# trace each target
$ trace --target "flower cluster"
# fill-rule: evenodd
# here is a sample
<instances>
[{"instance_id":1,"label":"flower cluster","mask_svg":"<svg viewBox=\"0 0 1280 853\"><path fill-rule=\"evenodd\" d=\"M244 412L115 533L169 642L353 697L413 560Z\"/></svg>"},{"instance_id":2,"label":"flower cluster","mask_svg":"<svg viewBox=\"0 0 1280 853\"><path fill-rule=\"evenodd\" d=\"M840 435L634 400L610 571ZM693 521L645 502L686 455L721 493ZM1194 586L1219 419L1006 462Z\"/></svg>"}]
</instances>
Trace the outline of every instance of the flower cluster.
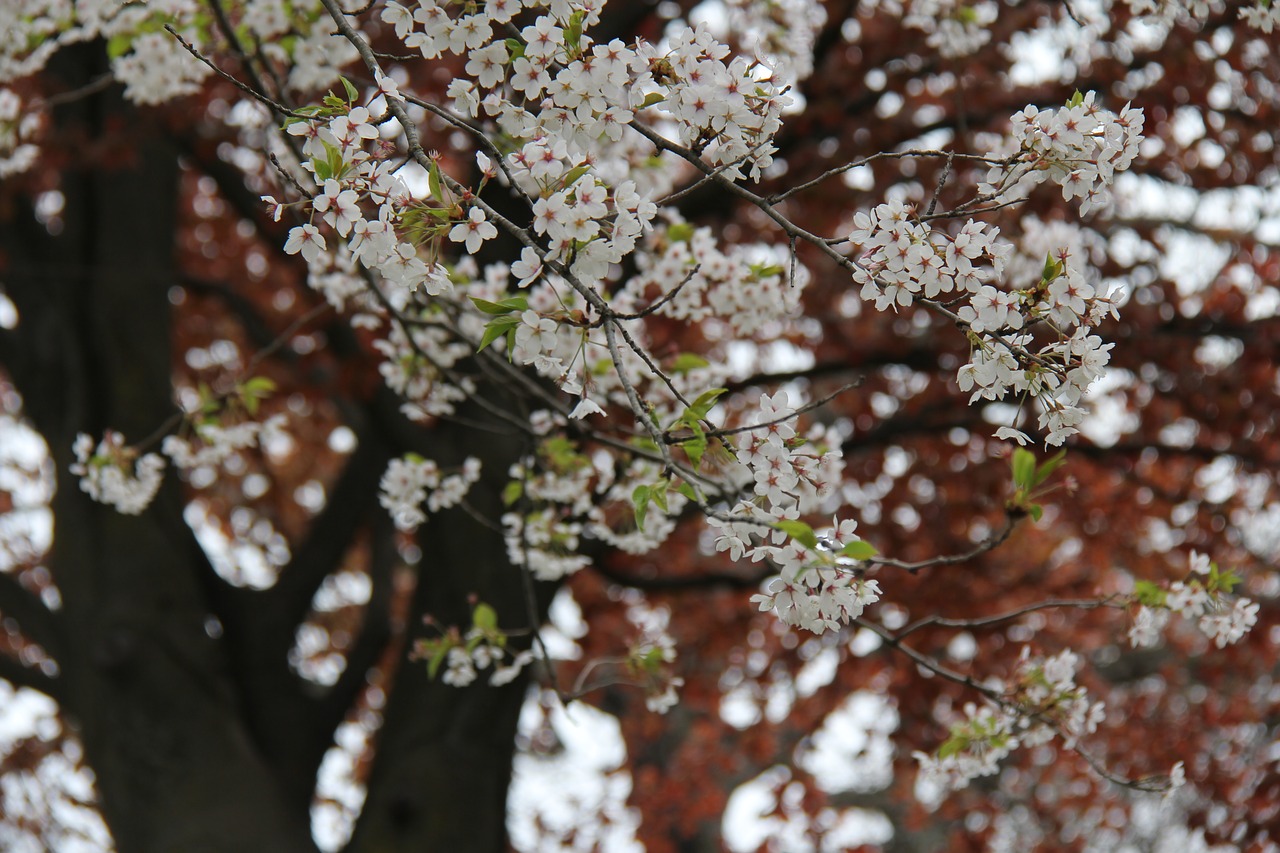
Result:
<instances>
[{"instance_id":1,"label":"flower cluster","mask_svg":"<svg viewBox=\"0 0 1280 853\"><path fill-rule=\"evenodd\" d=\"M776 0L763 4L749 0L729 0L724 4L728 13L728 27L743 47L768 64L772 71L774 79L793 85L808 78L813 72L813 46L817 35L827 21L826 11L818 0Z\"/></svg>"},{"instance_id":2,"label":"flower cluster","mask_svg":"<svg viewBox=\"0 0 1280 853\"><path fill-rule=\"evenodd\" d=\"M878 309L911 305L914 298L932 299L958 292L978 294L985 283L999 277L1012 246L998 241L999 229L970 220L953 236L934 229L917 218L914 206L893 201L856 214L848 240L862 251L853 275L856 283L862 284L861 296L864 300L873 301Z\"/></svg>"},{"instance_id":3,"label":"flower cluster","mask_svg":"<svg viewBox=\"0 0 1280 853\"><path fill-rule=\"evenodd\" d=\"M469 649L465 646L455 646L449 650L446 660L446 668L441 680L446 684L463 688L477 679L477 671L493 666L493 671L487 683L495 687L511 683L534 658L533 652L528 650L519 652L507 663L503 663L506 653L502 647L481 643ZM475 638L469 633L468 640Z\"/></svg>"},{"instance_id":4,"label":"flower cluster","mask_svg":"<svg viewBox=\"0 0 1280 853\"><path fill-rule=\"evenodd\" d=\"M93 440L88 434L79 433L72 447L77 461L70 466L70 472L80 477L80 488L94 500L111 506L123 514L140 515L152 501L162 482L165 465L164 458L154 452L139 456L137 451L125 444L123 435L109 430L95 448Z\"/></svg>"},{"instance_id":5,"label":"flower cluster","mask_svg":"<svg viewBox=\"0 0 1280 853\"><path fill-rule=\"evenodd\" d=\"M946 791L962 789L974 779L998 771L998 762L1020 746L1036 746L1061 736L1067 749L1074 748L1080 737L1095 732L1105 716L1103 703L1090 701L1086 691L1074 681L1080 658L1069 650L1043 660L1033 659L1024 647L1016 677L1010 685L989 685L994 704L980 708L968 703L964 708L965 718L952 726L950 736L933 756L919 751L913 754L920 766L922 779Z\"/></svg>"},{"instance_id":6,"label":"flower cluster","mask_svg":"<svg viewBox=\"0 0 1280 853\"><path fill-rule=\"evenodd\" d=\"M1000 709L986 706L980 708L969 702L964 707L965 720L951 725L949 738L935 755L917 751L912 754L919 764L921 779L946 791L963 790L973 779L995 774L999 768L999 762L1017 748L1019 742L1014 730L1017 717L1006 713Z\"/></svg>"},{"instance_id":7,"label":"flower cluster","mask_svg":"<svg viewBox=\"0 0 1280 853\"><path fill-rule=\"evenodd\" d=\"M1014 115L1010 139L1015 149L1012 161L992 167L980 190L994 197L1011 197L1026 194L1032 187L1048 180L1060 185L1064 201L1079 197L1082 214L1110 202L1109 188L1116 174L1129 168L1137 155L1145 119L1143 111L1127 105L1117 114L1096 103L1095 93L1084 94L1077 93L1062 109L1042 110L1030 105Z\"/></svg>"},{"instance_id":8,"label":"flower cluster","mask_svg":"<svg viewBox=\"0 0 1280 853\"><path fill-rule=\"evenodd\" d=\"M796 265L794 275L789 274L787 258L769 247L758 245L718 245L711 229L677 223L655 237L648 251L636 255L639 274L628 280L624 291L638 302L674 295L662 305L659 313L687 322L696 322L711 316L727 321L738 337L750 337L795 313L810 275L803 266Z\"/></svg>"},{"instance_id":9,"label":"flower cluster","mask_svg":"<svg viewBox=\"0 0 1280 853\"><path fill-rule=\"evenodd\" d=\"M1076 430L1085 413L1080 403L1091 384L1103 374L1113 344L1104 342L1092 330L1117 310L1116 301L1089 284L1075 254L1063 248L1047 259L1038 279L1019 289L1003 290L994 283L1002 277L1013 246L997 241L998 230L970 220L953 237L918 220L912 207L899 203L888 203L856 214L849 241L861 250L853 278L862 285L861 295L881 309L911 305L915 299L946 298L955 293L965 294L965 301L953 315L968 328L972 357L956 374L961 391L972 391L971 400L999 400L1008 396L1031 397L1040 405L1039 424L1049 444L1060 444ZM1043 322L1056 336L1036 349L1031 327ZM1029 437L1010 425L996 434L1026 443Z\"/></svg>"},{"instance_id":10,"label":"flower cluster","mask_svg":"<svg viewBox=\"0 0 1280 853\"><path fill-rule=\"evenodd\" d=\"M1124 0L1134 15L1150 17L1166 22L1187 20L1204 21L1217 6L1209 0ZM1251 26L1269 34L1280 25L1280 6L1271 0L1254 0L1253 4L1242 6L1239 10L1239 18Z\"/></svg>"},{"instance_id":11,"label":"flower cluster","mask_svg":"<svg viewBox=\"0 0 1280 853\"><path fill-rule=\"evenodd\" d=\"M513 2L487 3L482 9L452 16L444 5L422 4L412 11L392 1L382 15L408 47L431 59L449 52L467 57L466 71L473 79L457 79L449 90L459 111L478 118L481 106L514 138L528 140L541 151L521 150L521 157L531 163L572 160L590 152L593 140L619 141L638 110L653 108L676 123L679 141L700 151L711 165L728 167L726 173L738 176L744 163L755 178L772 162L771 136L779 129L781 110L790 102L760 64L737 57L725 62L729 52L703 25L677 34L663 52L649 43L593 45L585 29L599 20L597 4L554 3L511 42L494 34L523 7L542 4Z\"/></svg>"},{"instance_id":12,"label":"flower cluster","mask_svg":"<svg viewBox=\"0 0 1280 853\"><path fill-rule=\"evenodd\" d=\"M67 45L99 39L105 42L114 78L125 84L125 96L138 103L155 104L196 92L213 71L163 28L169 26L197 50L206 51L211 44L210 17L199 0L149 0L145 3L123 3L118 0L78 0L72 8L61 0L24 0L20 3L0 3L0 31L6 34L0 45L0 81L30 75L43 67L53 53ZM336 28L318 0L254 0L245 4L239 26L242 37L253 39L268 59L289 64L288 85L295 90L311 90L337 80L338 70L356 57L354 47L332 38Z\"/></svg>"},{"instance_id":13,"label":"flower cluster","mask_svg":"<svg viewBox=\"0 0 1280 853\"><path fill-rule=\"evenodd\" d=\"M455 381L449 381L446 372L472 353L471 346L455 338L440 326L392 323L385 335L375 339L372 346L385 358L379 365L379 372L387 386L402 399L401 411L416 422L453 413L455 406L474 391L474 384L467 377L460 377ZM419 313L425 322L428 315Z\"/></svg>"},{"instance_id":14,"label":"flower cluster","mask_svg":"<svg viewBox=\"0 0 1280 853\"><path fill-rule=\"evenodd\" d=\"M990 41L989 27L996 19L998 5L990 0L862 0L862 7L868 11L900 17L906 26L927 33L926 44L936 49L941 56L949 58L963 57L972 54Z\"/></svg>"},{"instance_id":15,"label":"flower cluster","mask_svg":"<svg viewBox=\"0 0 1280 853\"><path fill-rule=\"evenodd\" d=\"M426 521L428 511L433 513L459 504L473 485L479 480L481 461L468 456L459 472L444 475L435 462L410 453L402 458L390 460L381 480L379 500L381 506L388 510L400 530L412 530Z\"/></svg>"},{"instance_id":16,"label":"flower cluster","mask_svg":"<svg viewBox=\"0 0 1280 853\"><path fill-rule=\"evenodd\" d=\"M1174 582L1166 589L1147 582L1138 583L1134 598L1140 603L1128 636L1133 647L1149 647L1157 644L1172 614L1177 614L1191 622L1219 648L1238 642L1256 625L1260 606L1248 598L1230 595L1241 579L1232 572L1224 572L1204 554L1192 551L1189 562L1190 574L1186 580Z\"/></svg>"},{"instance_id":17,"label":"flower cluster","mask_svg":"<svg viewBox=\"0 0 1280 853\"><path fill-rule=\"evenodd\" d=\"M640 629L640 634L630 643L624 662L626 674L645 690L648 711L665 715L677 702L677 691L684 683L683 679L673 674L673 665L677 656L675 640L668 632L670 613L666 607L651 607L643 600L627 608L627 619Z\"/></svg>"},{"instance_id":18,"label":"flower cluster","mask_svg":"<svg viewBox=\"0 0 1280 853\"><path fill-rule=\"evenodd\" d=\"M193 428L189 437L174 435L166 436L162 443L162 451L179 469L190 470L204 466L219 466L237 452L267 443L271 436L282 434L286 420L285 414L275 414L264 421L248 420L229 425L211 421L198 422Z\"/></svg>"},{"instance_id":19,"label":"flower cluster","mask_svg":"<svg viewBox=\"0 0 1280 853\"><path fill-rule=\"evenodd\" d=\"M39 113L24 106L19 95L10 89L0 87L0 179L25 171L34 164L39 149L32 142L40 126L41 118Z\"/></svg>"},{"instance_id":20,"label":"flower cluster","mask_svg":"<svg viewBox=\"0 0 1280 853\"><path fill-rule=\"evenodd\" d=\"M820 537L798 517L814 512L835 487L844 463L839 452L821 449L822 430L816 429L803 439L795 434L795 413L786 390L760 397L757 423L745 432L727 472L728 478L753 491L753 499L739 501L731 512L708 516L708 525L717 532L715 547L737 561L749 555L752 561L766 560L779 568L779 575L767 583L765 590L751 599L763 611L773 610L783 622L823 634L855 619L881 595L877 581L865 579L857 561L876 552L855 537L856 521L835 519L830 534Z\"/></svg>"},{"instance_id":21,"label":"flower cluster","mask_svg":"<svg viewBox=\"0 0 1280 853\"><path fill-rule=\"evenodd\" d=\"M410 655L410 659L427 661L429 675L434 678L443 665L442 682L457 687L464 687L477 680L478 671L493 667L487 684L495 687L507 684L514 680L526 666L534 660L533 651L525 650L510 656L507 646L508 638L506 632L499 628L497 614L491 606L479 601L473 608L471 626L465 633L452 626L438 638L416 640Z\"/></svg>"},{"instance_id":22,"label":"flower cluster","mask_svg":"<svg viewBox=\"0 0 1280 853\"><path fill-rule=\"evenodd\" d=\"M591 509L593 488L600 478L590 458L580 452L576 444L563 436L553 435L543 440L536 456L513 465L509 472L512 484L504 497L509 506L521 500L529 507L522 512L509 511L502 518L508 555L513 564L525 566L539 580L554 580L575 573L590 564L590 558L578 553L584 526L580 519Z\"/></svg>"}]
</instances>

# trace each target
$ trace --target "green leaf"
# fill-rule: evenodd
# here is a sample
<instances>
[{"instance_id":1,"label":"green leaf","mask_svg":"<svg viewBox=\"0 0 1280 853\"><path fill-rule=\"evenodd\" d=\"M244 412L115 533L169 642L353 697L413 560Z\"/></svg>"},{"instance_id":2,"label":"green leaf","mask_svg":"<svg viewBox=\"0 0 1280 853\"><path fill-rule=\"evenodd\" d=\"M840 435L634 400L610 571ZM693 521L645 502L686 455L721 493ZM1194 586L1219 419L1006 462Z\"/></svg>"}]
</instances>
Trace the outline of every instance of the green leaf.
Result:
<instances>
[{"instance_id":1,"label":"green leaf","mask_svg":"<svg viewBox=\"0 0 1280 853\"><path fill-rule=\"evenodd\" d=\"M511 480L504 488L502 495L503 506L510 507L522 497L524 489L523 482L519 480Z\"/></svg>"},{"instance_id":2,"label":"green leaf","mask_svg":"<svg viewBox=\"0 0 1280 853\"><path fill-rule=\"evenodd\" d=\"M508 315L496 318L487 324L481 340L477 348L477 353L482 351L500 337L513 333L520 321L518 317Z\"/></svg>"},{"instance_id":3,"label":"green leaf","mask_svg":"<svg viewBox=\"0 0 1280 853\"><path fill-rule=\"evenodd\" d=\"M638 530L643 531L645 518L649 502L651 490L649 486L645 485L640 485L633 491L632 500L635 513L636 524Z\"/></svg>"},{"instance_id":4,"label":"green leaf","mask_svg":"<svg viewBox=\"0 0 1280 853\"><path fill-rule=\"evenodd\" d=\"M260 398L268 396L276 390L277 386L275 382L268 377L262 376L255 376L245 381L241 387L244 392Z\"/></svg>"},{"instance_id":5,"label":"green leaf","mask_svg":"<svg viewBox=\"0 0 1280 853\"><path fill-rule=\"evenodd\" d=\"M473 625L483 631L488 632L496 631L498 626L498 620L496 612L491 606L482 602L477 604L473 612Z\"/></svg>"},{"instance_id":6,"label":"green leaf","mask_svg":"<svg viewBox=\"0 0 1280 853\"><path fill-rule=\"evenodd\" d=\"M475 297L469 297L476 307L485 313L493 315L505 315L515 311L522 311L528 308L527 297L521 295L493 302Z\"/></svg>"},{"instance_id":7,"label":"green leaf","mask_svg":"<svg viewBox=\"0 0 1280 853\"><path fill-rule=\"evenodd\" d=\"M522 41L516 38L506 38L505 43L511 61L514 62L515 59L525 56L525 46Z\"/></svg>"},{"instance_id":8,"label":"green leaf","mask_svg":"<svg viewBox=\"0 0 1280 853\"><path fill-rule=\"evenodd\" d=\"M1059 468L1066 462L1066 450L1061 450L1051 458L1040 464L1036 470L1032 483L1032 487L1038 486L1044 482Z\"/></svg>"},{"instance_id":9,"label":"green leaf","mask_svg":"<svg viewBox=\"0 0 1280 853\"><path fill-rule=\"evenodd\" d=\"M1069 108L1073 108L1082 104L1085 96L1081 91L1077 89L1074 92L1073 96L1067 101L1066 106Z\"/></svg>"},{"instance_id":10,"label":"green leaf","mask_svg":"<svg viewBox=\"0 0 1280 853\"><path fill-rule=\"evenodd\" d=\"M669 483L665 481L661 481L651 489L650 498L663 512L668 512L668 506L666 493Z\"/></svg>"},{"instance_id":11,"label":"green leaf","mask_svg":"<svg viewBox=\"0 0 1280 853\"><path fill-rule=\"evenodd\" d=\"M1013 481L1016 487L1020 489L1030 489L1035 472L1036 466L1034 454L1022 448L1018 448L1014 452L1011 462Z\"/></svg>"},{"instance_id":12,"label":"green leaf","mask_svg":"<svg viewBox=\"0 0 1280 853\"><path fill-rule=\"evenodd\" d=\"M715 405L719 397L727 393L727 388L715 388L704 392L696 398L686 411L685 417L691 417L698 420L705 419L710 411Z\"/></svg>"},{"instance_id":13,"label":"green leaf","mask_svg":"<svg viewBox=\"0 0 1280 853\"><path fill-rule=\"evenodd\" d=\"M938 748L938 758L945 759L957 755L968 746L969 738L957 735L953 735Z\"/></svg>"},{"instance_id":14,"label":"green leaf","mask_svg":"<svg viewBox=\"0 0 1280 853\"><path fill-rule=\"evenodd\" d=\"M109 39L106 47L108 59L113 60L122 56L130 50L132 46L132 38L131 34L117 34Z\"/></svg>"},{"instance_id":15,"label":"green leaf","mask_svg":"<svg viewBox=\"0 0 1280 853\"><path fill-rule=\"evenodd\" d=\"M1052 282L1058 278L1064 270L1064 265L1054 259L1052 253L1047 253L1044 267L1042 271L1042 281L1047 284Z\"/></svg>"},{"instance_id":16,"label":"green leaf","mask_svg":"<svg viewBox=\"0 0 1280 853\"><path fill-rule=\"evenodd\" d=\"M441 665L443 664L449 650L447 644L441 643L436 649L428 664L428 674L431 679L435 678Z\"/></svg>"},{"instance_id":17,"label":"green leaf","mask_svg":"<svg viewBox=\"0 0 1280 853\"><path fill-rule=\"evenodd\" d=\"M861 540L855 540L846 544L840 551L840 555L855 560L867 560L879 554L878 550L869 543Z\"/></svg>"},{"instance_id":18,"label":"green leaf","mask_svg":"<svg viewBox=\"0 0 1280 853\"><path fill-rule=\"evenodd\" d=\"M431 197L437 201L444 202L442 186L442 181L438 161L432 160L431 165L428 171L428 186Z\"/></svg>"},{"instance_id":19,"label":"green leaf","mask_svg":"<svg viewBox=\"0 0 1280 853\"><path fill-rule=\"evenodd\" d=\"M683 495L696 504L700 499L696 489L691 484L686 481L681 481L676 488L677 492Z\"/></svg>"},{"instance_id":20,"label":"green leaf","mask_svg":"<svg viewBox=\"0 0 1280 853\"><path fill-rule=\"evenodd\" d=\"M682 442L681 446L687 454L694 469L698 469L708 446L708 442L705 433L696 422L690 425L694 433L694 437Z\"/></svg>"},{"instance_id":21,"label":"green leaf","mask_svg":"<svg viewBox=\"0 0 1280 853\"><path fill-rule=\"evenodd\" d=\"M769 278L780 274L784 271L784 267L774 264L752 264L749 269L753 277L758 280L759 279Z\"/></svg>"},{"instance_id":22,"label":"green leaf","mask_svg":"<svg viewBox=\"0 0 1280 853\"><path fill-rule=\"evenodd\" d=\"M348 103L355 103L359 97L358 92L352 83L344 77L340 77L340 81L346 91Z\"/></svg>"},{"instance_id":23,"label":"green leaf","mask_svg":"<svg viewBox=\"0 0 1280 853\"><path fill-rule=\"evenodd\" d=\"M577 57L581 52L580 44L583 31L585 13L580 9L573 12L564 30L564 43L570 56Z\"/></svg>"},{"instance_id":24,"label":"green leaf","mask_svg":"<svg viewBox=\"0 0 1280 853\"><path fill-rule=\"evenodd\" d=\"M667 238L672 242L687 242L691 240L695 232L694 226L687 223L677 223L668 227L667 232Z\"/></svg>"},{"instance_id":25,"label":"green leaf","mask_svg":"<svg viewBox=\"0 0 1280 853\"><path fill-rule=\"evenodd\" d=\"M583 164L569 171L564 177L562 181L562 187L568 187L572 186L591 169L588 164Z\"/></svg>"},{"instance_id":26,"label":"green leaf","mask_svg":"<svg viewBox=\"0 0 1280 853\"><path fill-rule=\"evenodd\" d=\"M665 101L667 97L663 94L658 92L654 92L647 95L638 109L643 109L654 106Z\"/></svg>"},{"instance_id":27,"label":"green leaf","mask_svg":"<svg viewBox=\"0 0 1280 853\"><path fill-rule=\"evenodd\" d=\"M1229 593L1244 580L1241 577L1231 570L1220 572L1215 564L1212 565L1210 579L1210 588L1215 588L1220 591Z\"/></svg>"},{"instance_id":28,"label":"green leaf","mask_svg":"<svg viewBox=\"0 0 1280 853\"><path fill-rule=\"evenodd\" d=\"M1036 523L1041 520L1043 513L1043 507L1039 504L1033 504L1035 503L1027 505L1027 512Z\"/></svg>"},{"instance_id":29,"label":"green leaf","mask_svg":"<svg viewBox=\"0 0 1280 853\"><path fill-rule=\"evenodd\" d=\"M682 353L673 360L668 369L671 373L680 374L706 367L710 364L708 360L692 353Z\"/></svg>"},{"instance_id":30,"label":"green leaf","mask_svg":"<svg viewBox=\"0 0 1280 853\"><path fill-rule=\"evenodd\" d=\"M1150 607L1164 606L1167 599L1167 591L1151 581L1140 580L1135 583L1134 596L1140 604Z\"/></svg>"},{"instance_id":31,"label":"green leaf","mask_svg":"<svg viewBox=\"0 0 1280 853\"><path fill-rule=\"evenodd\" d=\"M798 520L783 520L773 523L773 527L785 533L793 539L811 550L817 548L817 537L811 526Z\"/></svg>"}]
</instances>

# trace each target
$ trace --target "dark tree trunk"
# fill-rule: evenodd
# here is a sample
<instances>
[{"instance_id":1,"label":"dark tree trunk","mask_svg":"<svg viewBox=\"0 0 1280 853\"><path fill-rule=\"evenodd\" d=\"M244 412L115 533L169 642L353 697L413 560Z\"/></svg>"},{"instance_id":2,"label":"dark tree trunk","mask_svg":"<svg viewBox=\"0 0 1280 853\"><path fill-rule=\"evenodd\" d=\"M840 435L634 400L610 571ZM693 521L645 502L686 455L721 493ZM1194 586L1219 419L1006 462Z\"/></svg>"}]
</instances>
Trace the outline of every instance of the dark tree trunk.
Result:
<instances>
[{"instance_id":1,"label":"dark tree trunk","mask_svg":"<svg viewBox=\"0 0 1280 853\"><path fill-rule=\"evenodd\" d=\"M309 813L317 768L338 724L389 642L398 641L401 662L387 704L365 810L350 848L356 851L505 851L505 801L523 684L458 690L428 680L422 665L403 661L424 611L444 624L469 623L469 592L495 605L505 625L528 626L521 577L508 564L500 536L460 512L431 521L423 533L424 558L407 637L393 638L387 622L393 552L390 525L377 515L376 486L387 457L404 447L406 424L394 428L370 405L349 469L331 489L329 504L273 589L259 593L233 589L217 579L182 517L183 495L171 471L157 503L139 518L90 502L68 471L75 434L117 429L138 442L172 415L169 289L179 281L174 255L180 163L176 149L114 90L59 108L58 133L125 158L108 166L90 157L61 176L64 229L55 238L35 221L30 204L11 192L0 206L1 271L21 318L17 330L0 332L0 359L24 397L25 412L49 443L57 469L54 548L48 562L62 599L55 612L3 576L0 609L49 650L61 668L56 679L4 662L0 675L51 694L76 729L96 778L101 810L121 853L213 853L217 851L314 851ZM374 595L347 674L328 694L300 680L285 657L318 585L334 570L357 530L371 525L374 531ZM458 427L411 438L446 465L470 453L486 457L487 484L473 498L496 517L501 479L516 447ZM82 47L61 53L52 70L69 90L101 73L101 49ZM224 629L215 641L205 629L215 615Z\"/></svg>"}]
</instances>

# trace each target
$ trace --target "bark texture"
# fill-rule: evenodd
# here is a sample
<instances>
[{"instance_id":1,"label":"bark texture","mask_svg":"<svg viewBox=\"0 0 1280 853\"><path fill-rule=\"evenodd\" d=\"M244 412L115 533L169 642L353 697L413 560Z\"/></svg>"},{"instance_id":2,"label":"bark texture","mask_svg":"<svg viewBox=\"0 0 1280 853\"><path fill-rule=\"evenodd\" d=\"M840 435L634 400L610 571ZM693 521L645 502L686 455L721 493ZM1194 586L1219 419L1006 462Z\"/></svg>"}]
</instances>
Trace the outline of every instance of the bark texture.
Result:
<instances>
[{"instance_id":1,"label":"bark texture","mask_svg":"<svg viewBox=\"0 0 1280 853\"><path fill-rule=\"evenodd\" d=\"M93 146L118 146L119 156L89 157L61 174L64 229L50 236L15 193L0 210L5 285L21 316L17 329L0 333L0 361L23 395L26 414L48 443L56 465L55 544L48 563L61 594L61 608L52 611L6 575L0 586L0 609L57 659L56 679L7 662L0 675L53 696L77 731L97 780L101 810L121 853L209 853L250 850L313 851L309 812L319 763L372 665L396 660L365 809L350 851L505 851L505 800L523 684L456 690L428 681L422 665L406 661L425 611L444 622L467 622L467 595L475 592L495 606L507 624L528 623L520 576L507 562L501 539L463 513L434 521L423 533L424 560L406 632L390 626L394 532L377 505L377 482L388 458L413 446L448 464L478 450L475 431L449 427L428 435L397 419L393 402L379 397L355 414L359 444L306 540L295 545L278 585L261 593L234 588L217 577L182 516L184 498L172 472L156 504L140 517L126 517L88 500L68 471L75 434L117 429L136 442L173 415L169 291L180 279L174 262L180 163L178 148L111 90L59 108L58 132ZM343 679L326 691L299 678L286 657L315 592L362 529L373 535L373 596ZM64 50L51 67L69 89L102 73L101 49ZM486 437L479 448L489 471L501 474L519 447ZM497 508L496 490L485 486L474 497L490 513ZM216 640L206 628L213 617L222 628Z\"/></svg>"}]
</instances>

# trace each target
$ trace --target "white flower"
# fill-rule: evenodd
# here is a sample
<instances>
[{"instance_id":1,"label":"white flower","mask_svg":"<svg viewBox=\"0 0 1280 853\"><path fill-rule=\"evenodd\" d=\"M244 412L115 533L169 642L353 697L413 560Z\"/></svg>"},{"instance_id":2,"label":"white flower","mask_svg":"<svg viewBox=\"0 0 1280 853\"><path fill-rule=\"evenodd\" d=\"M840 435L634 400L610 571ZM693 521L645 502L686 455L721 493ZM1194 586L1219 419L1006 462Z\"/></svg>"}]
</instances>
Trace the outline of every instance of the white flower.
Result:
<instances>
[{"instance_id":1,"label":"white flower","mask_svg":"<svg viewBox=\"0 0 1280 853\"><path fill-rule=\"evenodd\" d=\"M519 280L517 287L525 288L541 275L543 268L542 261L537 251L530 247L524 247L519 260L512 264L511 271Z\"/></svg>"},{"instance_id":2,"label":"white flower","mask_svg":"<svg viewBox=\"0 0 1280 853\"><path fill-rule=\"evenodd\" d=\"M1134 623L1128 634L1132 647L1137 648L1155 646L1160 640L1161 632L1169 620L1170 611L1161 608L1157 609L1145 607L1140 607L1134 618Z\"/></svg>"},{"instance_id":3,"label":"white flower","mask_svg":"<svg viewBox=\"0 0 1280 853\"><path fill-rule=\"evenodd\" d=\"M594 401L587 397L583 397L577 405L569 415L569 419L581 419L594 414L604 415L606 411Z\"/></svg>"},{"instance_id":4,"label":"white flower","mask_svg":"<svg viewBox=\"0 0 1280 853\"><path fill-rule=\"evenodd\" d=\"M290 232L284 248L286 254L296 254L300 252L308 263L314 263L322 251L326 250L327 246L324 237L314 225L308 223L301 226L294 227Z\"/></svg>"},{"instance_id":5,"label":"white flower","mask_svg":"<svg viewBox=\"0 0 1280 853\"><path fill-rule=\"evenodd\" d=\"M478 252L483 242L497 236L497 229L493 224L487 221L485 212L477 206L472 206L468 213L468 218L454 227L449 234L450 241L463 242L469 255Z\"/></svg>"},{"instance_id":6,"label":"white flower","mask_svg":"<svg viewBox=\"0 0 1280 853\"><path fill-rule=\"evenodd\" d=\"M661 714L665 714L678 703L677 689L685 684L681 677L671 677L666 683L662 692L650 692L646 699L646 706L649 711Z\"/></svg>"},{"instance_id":7,"label":"white flower","mask_svg":"<svg viewBox=\"0 0 1280 853\"><path fill-rule=\"evenodd\" d=\"M136 451L126 446L122 434L108 431L94 450L92 437L80 433L72 446L77 460L69 468L70 472L80 477L80 488L94 500L113 507L122 514L139 515L149 506L161 484L165 467L164 459L158 454L148 453L135 460Z\"/></svg>"}]
</instances>

